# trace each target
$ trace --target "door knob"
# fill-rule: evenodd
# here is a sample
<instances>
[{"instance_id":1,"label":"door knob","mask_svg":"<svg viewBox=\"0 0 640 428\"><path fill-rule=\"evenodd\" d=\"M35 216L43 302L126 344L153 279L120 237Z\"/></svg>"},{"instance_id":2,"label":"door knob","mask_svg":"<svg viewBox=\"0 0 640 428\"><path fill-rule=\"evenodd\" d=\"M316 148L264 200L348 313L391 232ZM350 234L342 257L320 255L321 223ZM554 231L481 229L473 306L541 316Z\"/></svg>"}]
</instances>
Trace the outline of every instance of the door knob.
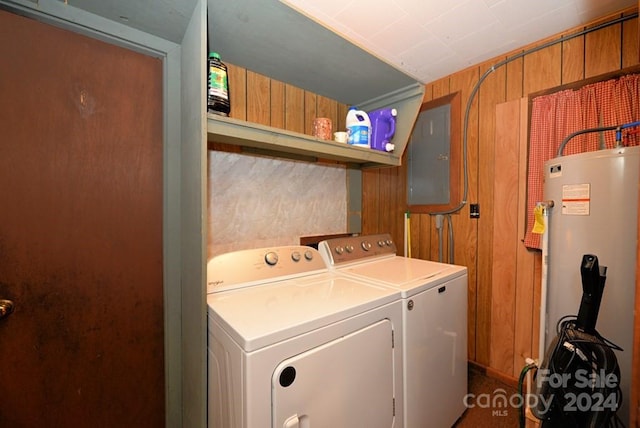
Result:
<instances>
[{"instance_id":1,"label":"door knob","mask_svg":"<svg viewBox=\"0 0 640 428\"><path fill-rule=\"evenodd\" d=\"M13 312L14 308L14 303L10 300L8 300L0 299L0 319L4 318L11 314Z\"/></svg>"}]
</instances>

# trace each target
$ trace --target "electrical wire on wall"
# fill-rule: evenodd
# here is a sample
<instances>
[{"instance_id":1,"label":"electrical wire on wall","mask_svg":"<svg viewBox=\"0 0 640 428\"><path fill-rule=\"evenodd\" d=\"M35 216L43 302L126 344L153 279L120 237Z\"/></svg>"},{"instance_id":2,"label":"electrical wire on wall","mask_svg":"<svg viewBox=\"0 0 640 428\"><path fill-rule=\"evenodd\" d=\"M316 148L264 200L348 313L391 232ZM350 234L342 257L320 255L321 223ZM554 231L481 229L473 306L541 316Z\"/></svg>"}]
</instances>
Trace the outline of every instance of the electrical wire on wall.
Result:
<instances>
[{"instance_id":1,"label":"electrical wire on wall","mask_svg":"<svg viewBox=\"0 0 640 428\"><path fill-rule=\"evenodd\" d=\"M468 158L467 154L468 150L468 129L471 106L476 95L481 85L488 76L499 68L513 61L546 48L601 29L638 17L638 13L636 12L577 32L572 34L560 37L537 46L523 51L498 62L485 71L474 86L467 102L465 110L463 126L462 152L463 162L463 194L460 203L452 209L439 212L429 213L433 216L454 214L461 210L467 203L468 191ZM452 223L449 222L448 226L450 231L449 236L450 258L448 262L454 264L454 259L452 250L453 242ZM439 261L442 261L442 255L441 257Z\"/></svg>"}]
</instances>

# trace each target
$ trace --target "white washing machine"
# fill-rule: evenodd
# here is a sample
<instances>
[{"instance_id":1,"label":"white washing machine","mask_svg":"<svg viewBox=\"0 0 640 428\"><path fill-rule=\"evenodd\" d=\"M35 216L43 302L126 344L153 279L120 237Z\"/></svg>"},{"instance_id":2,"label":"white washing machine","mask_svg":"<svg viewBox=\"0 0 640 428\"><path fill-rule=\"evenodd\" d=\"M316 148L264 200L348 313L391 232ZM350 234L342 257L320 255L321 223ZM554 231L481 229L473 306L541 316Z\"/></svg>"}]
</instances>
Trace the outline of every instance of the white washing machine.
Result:
<instances>
[{"instance_id":1,"label":"white washing machine","mask_svg":"<svg viewBox=\"0 0 640 428\"><path fill-rule=\"evenodd\" d=\"M208 261L208 427L213 428L355 428L399 428L403 426L402 386L402 340L401 336L402 310L398 291L331 272L316 249L302 246L281 247L239 251L218 256Z\"/></svg>"},{"instance_id":2,"label":"white washing machine","mask_svg":"<svg viewBox=\"0 0 640 428\"><path fill-rule=\"evenodd\" d=\"M403 343L404 349L403 372L404 396L404 428L447 428L452 426L465 410L464 397L467 393L467 268L459 266L397 256L395 244L387 234L330 239L321 242L318 248L326 262L337 272L354 279L363 280L400 291L403 308Z\"/></svg>"}]
</instances>

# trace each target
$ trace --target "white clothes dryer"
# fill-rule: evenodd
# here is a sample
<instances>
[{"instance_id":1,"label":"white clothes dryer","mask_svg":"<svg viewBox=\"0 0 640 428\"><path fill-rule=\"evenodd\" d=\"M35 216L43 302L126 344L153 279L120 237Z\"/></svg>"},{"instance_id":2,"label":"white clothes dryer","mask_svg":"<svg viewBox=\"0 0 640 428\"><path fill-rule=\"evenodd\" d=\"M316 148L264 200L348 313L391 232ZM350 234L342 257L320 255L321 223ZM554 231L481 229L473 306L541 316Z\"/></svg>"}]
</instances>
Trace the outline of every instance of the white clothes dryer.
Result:
<instances>
[{"instance_id":1,"label":"white clothes dryer","mask_svg":"<svg viewBox=\"0 0 640 428\"><path fill-rule=\"evenodd\" d=\"M328 265L342 275L391 288L400 292L403 308L403 343L404 349L403 372L404 398L404 428L428 427L433 428L447 428L452 426L465 410L464 399L467 392L468 369L467 352L467 267L396 256L396 247L389 234L328 239L319 243L319 250Z\"/></svg>"},{"instance_id":2,"label":"white clothes dryer","mask_svg":"<svg viewBox=\"0 0 640 428\"><path fill-rule=\"evenodd\" d=\"M399 333L402 322L402 310L398 291L330 272L317 250L302 245L239 251L214 257L207 264L208 290L208 423L209 428L313 428L318 427L349 428L358 427L377 428L402 427L402 340Z\"/></svg>"}]
</instances>

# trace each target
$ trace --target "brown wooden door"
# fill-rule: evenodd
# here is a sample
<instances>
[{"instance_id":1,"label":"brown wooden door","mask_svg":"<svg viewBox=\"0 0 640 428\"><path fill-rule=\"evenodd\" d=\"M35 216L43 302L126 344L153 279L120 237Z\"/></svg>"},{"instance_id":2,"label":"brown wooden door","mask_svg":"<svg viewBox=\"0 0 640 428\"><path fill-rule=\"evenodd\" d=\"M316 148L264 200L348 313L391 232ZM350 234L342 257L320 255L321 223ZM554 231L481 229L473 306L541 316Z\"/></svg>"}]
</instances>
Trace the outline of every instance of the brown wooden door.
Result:
<instances>
[{"instance_id":1,"label":"brown wooden door","mask_svg":"<svg viewBox=\"0 0 640 428\"><path fill-rule=\"evenodd\" d=\"M14 312L0 320L0 426L27 427L158 427L164 425L164 382L162 264L162 61L0 10L0 298L14 302Z\"/></svg>"}]
</instances>

